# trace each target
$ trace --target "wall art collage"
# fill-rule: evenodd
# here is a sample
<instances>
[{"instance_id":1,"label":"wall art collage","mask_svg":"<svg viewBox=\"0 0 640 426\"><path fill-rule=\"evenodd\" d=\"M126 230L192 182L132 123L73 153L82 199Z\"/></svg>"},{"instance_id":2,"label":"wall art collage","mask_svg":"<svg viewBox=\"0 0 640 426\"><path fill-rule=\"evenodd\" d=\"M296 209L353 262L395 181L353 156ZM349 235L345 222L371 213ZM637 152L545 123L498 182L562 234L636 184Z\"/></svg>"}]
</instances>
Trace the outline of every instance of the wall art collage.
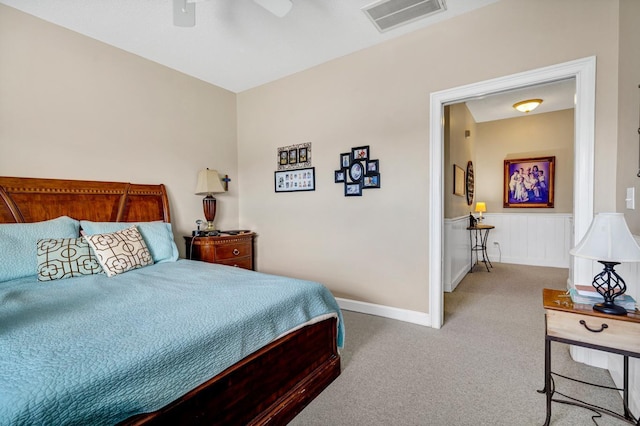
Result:
<instances>
[{"instance_id":1,"label":"wall art collage","mask_svg":"<svg viewBox=\"0 0 640 426\"><path fill-rule=\"evenodd\" d=\"M284 192L315 191L315 168L311 167L311 142L277 148L277 171L274 172L275 184L275 192Z\"/></svg>"},{"instance_id":2,"label":"wall art collage","mask_svg":"<svg viewBox=\"0 0 640 426\"><path fill-rule=\"evenodd\" d=\"M380 179L379 160L371 158L369 145L351 148L350 152L340 154L340 169L334 171L334 179L335 183L344 183L344 196L361 196L364 189L380 188Z\"/></svg>"}]
</instances>

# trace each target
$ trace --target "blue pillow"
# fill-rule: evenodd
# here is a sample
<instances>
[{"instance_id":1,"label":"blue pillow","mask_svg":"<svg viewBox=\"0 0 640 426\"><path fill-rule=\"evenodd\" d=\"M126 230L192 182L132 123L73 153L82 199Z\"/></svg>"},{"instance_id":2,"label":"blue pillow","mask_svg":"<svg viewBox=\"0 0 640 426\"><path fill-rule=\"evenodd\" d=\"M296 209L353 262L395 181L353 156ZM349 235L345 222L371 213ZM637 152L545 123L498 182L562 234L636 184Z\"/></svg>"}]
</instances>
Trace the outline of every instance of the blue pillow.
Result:
<instances>
[{"instance_id":1,"label":"blue pillow","mask_svg":"<svg viewBox=\"0 0 640 426\"><path fill-rule=\"evenodd\" d=\"M55 219L41 222L8 224L0 224L0 282L18 278L37 275L37 246L38 240L48 238L75 238L79 236L79 222L67 216L63 216Z\"/></svg>"},{"instance_id":2,"label":"blue pillow","mask_svg":"<svg viewBox=\"0 0 640 426\"><path fill-rule=\"evenodd\" d=\"M159 221L151 222L94 222L82 220L80 225L85 235L102 234L111 233L126 229L134 225L138 228L151 254L154 263L172 262L177 260L179 256L177 247L175 243L172 231L171 224Z\"/></svg>"}]
</instances>

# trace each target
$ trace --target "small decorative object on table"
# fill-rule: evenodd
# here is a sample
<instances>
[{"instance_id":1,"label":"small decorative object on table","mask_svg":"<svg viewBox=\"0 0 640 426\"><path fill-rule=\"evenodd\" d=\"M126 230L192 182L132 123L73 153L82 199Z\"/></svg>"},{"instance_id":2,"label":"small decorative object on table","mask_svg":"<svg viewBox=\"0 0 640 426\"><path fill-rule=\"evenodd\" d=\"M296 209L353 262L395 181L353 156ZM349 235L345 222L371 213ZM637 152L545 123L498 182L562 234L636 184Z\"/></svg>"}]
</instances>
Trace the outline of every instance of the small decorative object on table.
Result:
<instances>
[{"instance_id":1,"label":"small decorative object on table","mask_svg":"<svg viewBox=\"0 0 640 426\"><path fill-rule=\"evenodd\" d=\"M596 291L602 296L604 301L593 306L594 310L607 314L618 315L627 315L625 307L614 304L614 299L624 294L626 290L626 284L620 275L613 268L622 262L640 262L640 249L629 229L622 213L599 213L595 217L586 234L576 247L570 250L571 255L595 260L604 265L604 270L595 276L592 284Z\"/></svg>"}]
</instances>

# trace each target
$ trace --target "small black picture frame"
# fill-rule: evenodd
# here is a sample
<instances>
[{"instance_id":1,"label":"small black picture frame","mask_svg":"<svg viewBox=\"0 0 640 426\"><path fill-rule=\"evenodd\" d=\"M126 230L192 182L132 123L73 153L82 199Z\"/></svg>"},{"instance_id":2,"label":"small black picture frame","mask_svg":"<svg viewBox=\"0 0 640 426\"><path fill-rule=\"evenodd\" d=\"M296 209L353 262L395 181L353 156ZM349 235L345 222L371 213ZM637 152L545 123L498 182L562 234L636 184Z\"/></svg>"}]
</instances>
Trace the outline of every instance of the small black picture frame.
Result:
<instances>
[{"instance_id":1,"label":"small black picture frame","mask_svg":"<svg viewBox=\"0 0 640 426\"><path fill-rule=\"evenodd\" d=\"M345 169L335 170L334 175L335 183L338 183L345 182L345 175L346 171L344 170Z\"/></svg>"},{"instance_id":2,"label":"small black picture frame","mask_svg":"<svg viewBox=\"0 0 640 426\"><path fill-rule=\"evenodd\" d=\"M362 196L362 185L359 183L345 183L344 188L344 195L347 196Z\"/></svg>"},{"instance_id":3,"label":"small black picture frame","mask_svg":"<svg viewBox=\"0 0 640 426\"><path fill-rule=\"evenodd\" d=\"M362 146L358 147L352 148L351 152L351 156L353 160L368 160L369 158L369 146Z\"/></svg>"},{"instance_id":4,"label":"small black picture frame","mask_svg":"<svg viewBox=\"0 0 640 426\"><path fill-rule=\"evenodd\" d=\"M288 157L288 152L287 150L283 150L279 152L279 165L287 165L289 160Z\"/></svg>"},{"instance_id":5,"label":"small black picture frame","mask_svg":"<svg viewBox=\"0 0 640 426\"><path fill-rule=\"evenodd\" d=\"M366 163L366 172L367 174L378 173L379 171L379 160L367 160Z\"/></svg>"},{"instance_id":6,"label":"small black picture frame","mask_svg":"<svg viewBox=\"0 0 640 426\"><path fill-rule=\"evenodd\" d=\"M307 161L307 148L302 147L304 148L298 148L298 161L301 163L303 163Z\"/></svg>"},{"instance_id":7,"label":"small black picture frame","mask_svg":"<svg viewBox=\"0 0 640 426\"><path fill-rule=\"evenodd\" d=\"M372 173L364 176L363 183L363 189L378 188L380 188L380 174L378 173Z\"/></svg>"},{"instance_id":8,"label":"small black picture frame","mask_svg":"<svg viewBox=\"0 0 640 426\"><path fill-rule=\"evenodd\" d=\"M275 181L275 192L290 192L315 191L315 167L311 167L311 168L276 171L274 175Z\"/></svg>"},{"instance_id":9,"label":"small black picture frame","mask_svg":"<svg viewBox=\"0 0 640 426\"><path fill-rule=\"evenodd\" d=\"M340 154L340 162L341 166L343 169L347 169L349 166L351 162L351 154L349 153L344 153Z\"/></svg>"},{"instance_id":10,"label":"small black picture frame","mask_svg":"<svg viewBox=\"0 0 640 426\"><path fill-rule=\"evenodd\" d=\"M296 149L293 149L289 150L289 164L295 164L298 162L298 158L297 153L298 155L298 150Z\"/></svg>"}]
</instances>

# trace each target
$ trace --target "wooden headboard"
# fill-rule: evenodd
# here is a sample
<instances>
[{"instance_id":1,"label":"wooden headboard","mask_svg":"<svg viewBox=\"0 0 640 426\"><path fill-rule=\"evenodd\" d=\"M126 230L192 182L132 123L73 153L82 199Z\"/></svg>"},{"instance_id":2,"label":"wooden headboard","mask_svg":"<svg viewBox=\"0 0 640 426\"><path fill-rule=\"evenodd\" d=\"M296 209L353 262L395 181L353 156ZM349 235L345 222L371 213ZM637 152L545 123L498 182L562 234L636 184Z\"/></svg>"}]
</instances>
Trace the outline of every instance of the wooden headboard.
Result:
<instances>
[{"instance_id":1,"label":"wooden headboard","mask_svg":"<svg viewBox=\"0 0 640 426\"><path fill-rule=\"evenodd\" d=\"M43 221L65 215L80 220L111 222L161 221L170 222L168 199L164 185L149 185L112 182L9 177L0 177L0 223L19 223Z\"/></svg>"}]
</instances>

